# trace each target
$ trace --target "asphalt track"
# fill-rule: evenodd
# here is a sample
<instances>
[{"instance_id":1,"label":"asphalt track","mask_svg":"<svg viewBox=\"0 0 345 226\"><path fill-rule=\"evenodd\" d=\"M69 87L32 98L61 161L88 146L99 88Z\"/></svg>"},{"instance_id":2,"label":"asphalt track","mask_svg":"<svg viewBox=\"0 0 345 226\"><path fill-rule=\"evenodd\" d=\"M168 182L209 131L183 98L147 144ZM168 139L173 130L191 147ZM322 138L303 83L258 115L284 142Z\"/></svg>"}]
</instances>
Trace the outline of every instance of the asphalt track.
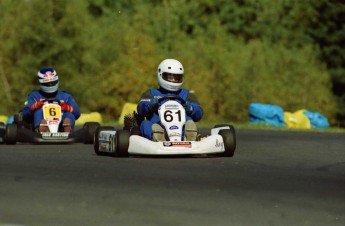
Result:
<instances>
[{"instance_id":1,"label":"asphalt track","mask_svg":"<svg viewBox=\"0 0 345 226\"><path fill-rule=\"evenodd\" d=\"M141 157L119 158L99 156L94 154L92 145L77 144L69 145L0 145L0 225L34 226L38 225L121 225L214 226L232 225L241 226L292 226L345 226L345 133L318 133L312 132L237 130L237 149L234 158L216 157Z\"/></svg>"}]
</instances>

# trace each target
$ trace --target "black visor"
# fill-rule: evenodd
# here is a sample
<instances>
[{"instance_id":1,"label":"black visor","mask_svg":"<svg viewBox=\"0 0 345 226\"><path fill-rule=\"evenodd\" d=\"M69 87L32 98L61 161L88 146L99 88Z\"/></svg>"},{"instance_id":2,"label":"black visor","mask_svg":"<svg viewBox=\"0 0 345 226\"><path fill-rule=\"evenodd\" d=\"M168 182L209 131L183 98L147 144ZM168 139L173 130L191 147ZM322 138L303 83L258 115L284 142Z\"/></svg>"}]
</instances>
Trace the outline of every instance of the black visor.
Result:
<instances>
[{"instance_id":1,"label":"black visor","mask_svg":"<svg viewBox=\"0 0 345 226\"><path fill-rule=\"evenodd\" d=\"M41 85L48 87L50 87L55 86L58 82L58 80L49 82L41 83Z\"/></svg>"},{"instance_id":2,"label":"black visor","mask_svg":"<svg viewBox=\"0 0 345 226\"><path fill-rule=\"evenodd\" d=\"M176 74L165 72L163 72L162 77L165 80L169 82L177 83L181 83L183 80L183 74Z\"/></svg>"}]
</instances>

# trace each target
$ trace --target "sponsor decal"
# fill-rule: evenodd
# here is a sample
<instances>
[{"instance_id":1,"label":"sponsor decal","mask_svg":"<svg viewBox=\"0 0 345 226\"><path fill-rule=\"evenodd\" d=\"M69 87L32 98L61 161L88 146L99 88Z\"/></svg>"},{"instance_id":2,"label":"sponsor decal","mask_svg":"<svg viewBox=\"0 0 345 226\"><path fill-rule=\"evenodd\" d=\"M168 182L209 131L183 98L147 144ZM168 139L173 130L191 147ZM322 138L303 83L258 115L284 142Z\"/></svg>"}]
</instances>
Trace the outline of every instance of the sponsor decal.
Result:
<instances>
[{"instance_id":1,"label":"sponsor decal","mask_svg":"<svg viewBox=\"0 0 345 226\"><path fill-rule=\"evenodd\" d=\"M181 133L173 132L169 134L169 137L181 137L182 136Z\"/></svg>"},{"instance_id":2,"label":"sponsor decal","mask_svg":"<svg viewBox=\"0 0 345 226\"><path fill-rule=\"evenodd\" d=\"M59 121L61 120L57 119L53 118L55 119L51 119L47 122L50 124L59 124Z\"/></svg>"},{"instance_id":3,"label":"sponsor decal","mask_svg":"<svg viewBox=\"0 0 345 226\"><path fill-rule=\"evenodd\" d=\"M107 150L107 144L103 143L101 143L100 146L100 151L106 152Z\"/></svg>"},{"instance_id":4,"label":"sponsor decal","mask_svg":"<svg viewBox=\"0 0 345 226\"><path fill-rule=\"evenodd\" d=\"M99 135L99 141L105 141L110 142L112 138L113 139L114 139L116 132L117 131L101 131Z\"/></svg>"},{"instance_id":5,"label":"sponsor decal","mask_svg":"<svg viewBox=\"0 0 345 226\"><path fill-rule=\"evenodd\" d=\"M57 79L54 77L45 77L47 78L39 79L39 82L43 83L52 81L56 81Z\"/></svg>"},{"instance_id":6,"label":"sponsor decal","mask_svg":"<svg viewBox=\"0 0 345 226\"><path fill-rule=\"evenodd\" d=\"M221 147L223 150L224 143L223 142L219 142L219 141L220 140L216 139L215 147L217 148Z\"/></svg>"},{"instance_id":7,"label":"sponsor decal","mask_svg":"<svg viewBox=\"0 0 345 226\"><path fill-rule=\"evenodd\" d=\"M185 147L190 148L192 147L192 143L190 142L186 142L180 141L182 142L163 142L163 146L166 147Z\"/></svg>"},{"instance_id":8,"label":"sponsor decal","mask_svg":"<svg viewBox=\"0 0 345 226\"><path fill-rule=\"evenodd\" d=\"M168 104L164 106L166 110L167 109L179 109L179 106L175 104Z\"/></svg>"},{"instance_id":9,"label":"sponsor decal","mask_svg":"<svg viewBox=\"0 0 345 226\"><path fill-rule=\"evenodd\" d=\"M43 132L42 134L41 132L42 136L43 137L68 137L69 133L68 132L56 133Z\"/></svg>"},{"instance_id":10,"label":"sponsor decal","mask_svg":"<svg viewBox=\"0 0 345 226\"><path fill-rule=\"evenodd\" d=\"M42 76L45 78L54 77L54 73L48 72L47 72Z\"/></svg>"},{"instance_id":11,"label":"sponsor decal","mask_svg":"<svg viewBox=\"0 0 345 226\"><path fill-rule=\"evenodd\" d=\"M168 129L172 130L176 130L180 128L179 127L175 125L172 126Z\"/></svg>"}]
</instances>

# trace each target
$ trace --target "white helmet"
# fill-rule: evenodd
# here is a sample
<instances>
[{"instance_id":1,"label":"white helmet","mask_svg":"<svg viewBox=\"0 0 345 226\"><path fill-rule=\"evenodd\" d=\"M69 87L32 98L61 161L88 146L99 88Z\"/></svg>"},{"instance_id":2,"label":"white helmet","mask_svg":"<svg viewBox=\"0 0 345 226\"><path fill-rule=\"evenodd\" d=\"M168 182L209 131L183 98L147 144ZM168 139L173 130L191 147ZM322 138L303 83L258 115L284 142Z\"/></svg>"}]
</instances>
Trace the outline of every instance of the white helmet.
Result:
<instances>
[{"instance_id":1,"label":"white helmet","mask_svg":"<svg viewBox=\"0 0 345 226\"><path fill-rule=\"evenodd\" d=\"M173 59L167 59L162 61L159 65L157 70L158 82L161 87L169 91L176 91L180 90L183 83L183 79L184 71L183 65L177 60Z\"/></svg>"},{"instance_id":2,"label":"white helmet","mask_svg":"<svg viewBox=\"0 0 345 226\"><path fill-rule=\"evenodd\" d=\"M44 68L40 70L37 75L40 89L44 92L47 93L53 93L57 91L58 90L59 82L58 76L56 72L53 68Z\"/></svg>"}]
</instances>

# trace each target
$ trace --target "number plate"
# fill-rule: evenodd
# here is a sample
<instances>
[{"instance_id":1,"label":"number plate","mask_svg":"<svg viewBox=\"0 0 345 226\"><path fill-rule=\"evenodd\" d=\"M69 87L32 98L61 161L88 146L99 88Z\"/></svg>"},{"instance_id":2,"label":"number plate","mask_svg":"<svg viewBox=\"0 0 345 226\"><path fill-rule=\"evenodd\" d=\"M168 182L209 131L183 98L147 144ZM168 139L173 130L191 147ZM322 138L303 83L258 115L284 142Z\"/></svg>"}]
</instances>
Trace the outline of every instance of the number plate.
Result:
<instances>
[{"instance_id":1,"label":"number plate","mask_svg":"<svg viewBox=\"0 0 345 226\"><path fill-rule=\"evenodd\" d=\"M61 116L61 107L57 105L46 105L48 106L44 106L43 109L44 118L46 119L51 118L59 118L60 120Z\"/></svg>"}]
</instances>

